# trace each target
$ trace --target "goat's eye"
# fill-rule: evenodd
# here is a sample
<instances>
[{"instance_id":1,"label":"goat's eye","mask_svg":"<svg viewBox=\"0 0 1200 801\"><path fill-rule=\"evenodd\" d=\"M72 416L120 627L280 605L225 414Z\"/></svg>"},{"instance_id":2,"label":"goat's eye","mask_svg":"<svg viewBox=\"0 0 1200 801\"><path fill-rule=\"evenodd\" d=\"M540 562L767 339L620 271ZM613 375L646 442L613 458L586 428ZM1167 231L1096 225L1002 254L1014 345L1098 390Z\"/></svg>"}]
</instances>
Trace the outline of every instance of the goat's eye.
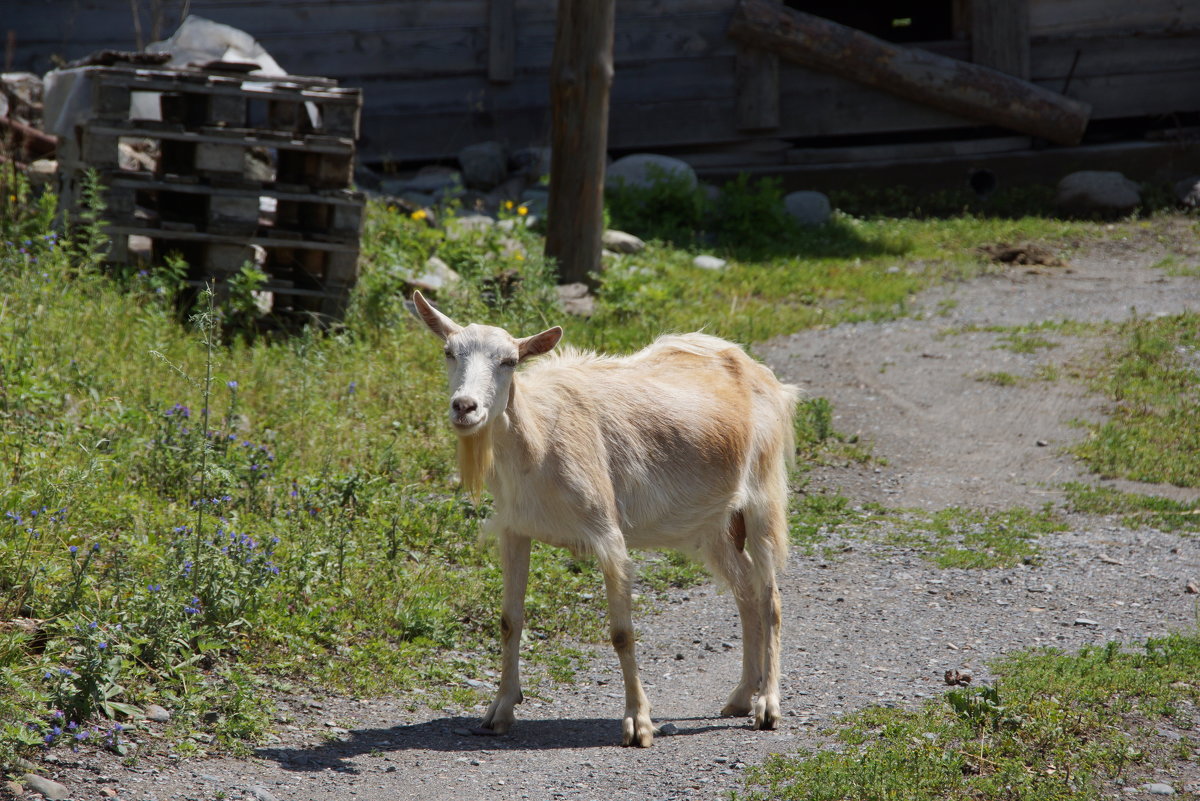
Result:
<instances>
[{"instance_id":1,"label":"goat's eye","mask_svg":"<svg viewBox=\"0 0 1200 801\"><path fill-rule=\"evenodd\" d=\"M455 358L453 352L448 349L447 348L444 352L445 357L448 359L452 360Z\"/></svg>"},{"instance_id":2,"label":"goat's eye","mask_svg":"<svg viewBox=\"0 0 1200 801\"><path fill-rule=\"evenodd\" d=\"M517 362L517 358L506 358L501 360L500 364L505 367L512 368L516 366Z\"/></svg>"}]
</instances>

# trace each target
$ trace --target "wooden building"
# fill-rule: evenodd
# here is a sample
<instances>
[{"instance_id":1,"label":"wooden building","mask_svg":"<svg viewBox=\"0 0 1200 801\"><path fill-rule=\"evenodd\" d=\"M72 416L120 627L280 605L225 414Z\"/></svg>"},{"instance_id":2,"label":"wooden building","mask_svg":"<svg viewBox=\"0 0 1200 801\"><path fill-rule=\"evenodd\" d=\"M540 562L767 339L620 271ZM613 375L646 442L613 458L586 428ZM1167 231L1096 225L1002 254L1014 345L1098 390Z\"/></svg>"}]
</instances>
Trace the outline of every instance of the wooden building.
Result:
<instances>
[{"instance_id":1,"label":"wooden building","mask_svg":"<svg viewBox=\"0 0 1200 801\"><path fill-rule=\"evenodd\" d=\"M743 170L791 174L814 186L866 165L889 163L918 183L943 169L956 176L972 164L990 162L1014 169L1027 160L1042 179L1069 168L1114 166L1146 180L1200 171L1194 133L1200 125L1200 1L1178 0L786 0L787 6L843 23L885 40L992 67L1091 106L1087 134L1081 147L1054 147L1055 159L1045 161L1045 141L962 117L740 45L728 35L737 0L616 0L615 75L611 98L609 148L613 154L644 151L671 153L716 176ZM45 71L54 57L70 60L103 48L132 49L173 32L182 10L232 25L254 35L288 72L333 77L343 86L362 87L364 100L360 153L366 161L408 164L453 159L462 146L494 139L515 147L546 144L549 132L549 71L555 28L555 0L133 0L54 0L45 4L20 4L0 22L8 31L7 70Z\"/></svg>"}]
</instances>

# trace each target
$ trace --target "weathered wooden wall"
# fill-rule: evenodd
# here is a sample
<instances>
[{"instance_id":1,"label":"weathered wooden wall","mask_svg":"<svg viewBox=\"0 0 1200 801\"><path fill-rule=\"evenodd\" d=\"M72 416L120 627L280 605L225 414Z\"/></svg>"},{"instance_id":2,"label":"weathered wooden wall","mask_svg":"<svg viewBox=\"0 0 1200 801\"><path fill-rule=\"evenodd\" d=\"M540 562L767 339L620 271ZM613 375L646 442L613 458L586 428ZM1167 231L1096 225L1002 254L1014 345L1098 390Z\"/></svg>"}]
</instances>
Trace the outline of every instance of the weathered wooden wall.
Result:
<instances>
[{"instance_id":1,"label":"weathered wooden wall","mask_svg":"<svg viewBox=\"0 0 1200 801\"><path fill-rule=\"evenodd\" d=\"M494 138L516 146L545 143L548 136L548 74L554 34L555 0L190 0L189 11L251 32L290 72L330 76L365 90L362 151L367 158L412 161L452 157L463 145ZM745 95L738 82L738 49L725 35L735 0L617 0L609 147L614 151L745 142L756 138L798 140L849 135L973 127L971 123L866 87L784 63L778 64L778 128L741 125L737 106ZM1032 82L1092 104L1094 120L1200 111L1200 1L1181 0L1028 0L1028 70ZM46 70L52 53L71 60L101 48L131 49L152 37L151 0L135 0L143 13L135 26L129 0L54 0L44 4L1 0L0 29L13 30L17 47L10 55L12 69ZM929 49L971 61L972 46L966 33L961 40L929 44ZM160 36L171 33L177 23L181 0L161 0ZM980 60L1004 60L1003 48L980 45ZM967 7L997 6L997 0L956 0Z\"/></svg>"}]
</instances>

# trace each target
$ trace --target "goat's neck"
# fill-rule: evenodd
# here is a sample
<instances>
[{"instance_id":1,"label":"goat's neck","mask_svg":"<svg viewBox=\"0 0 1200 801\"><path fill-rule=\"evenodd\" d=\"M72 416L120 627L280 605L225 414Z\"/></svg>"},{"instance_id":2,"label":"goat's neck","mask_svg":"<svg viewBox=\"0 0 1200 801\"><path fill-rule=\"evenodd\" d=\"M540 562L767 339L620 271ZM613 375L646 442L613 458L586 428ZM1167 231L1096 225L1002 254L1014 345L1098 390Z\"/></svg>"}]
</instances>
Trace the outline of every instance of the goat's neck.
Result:
<instances>
[{"instance_id":1,"label":"goat's neck","mask_svg":"<svg viewBox=\"0 0 1200 801\"><path fill-rule=\"evenodd\" d=\"M529 464L540 460L546 449L546 439L537 410L530 405L527 397L520 385L519 378L515 375L510 386L508 403L504 413L493 429L494 446L500 459L506 464Z\"/></svg>"}]
</instances>

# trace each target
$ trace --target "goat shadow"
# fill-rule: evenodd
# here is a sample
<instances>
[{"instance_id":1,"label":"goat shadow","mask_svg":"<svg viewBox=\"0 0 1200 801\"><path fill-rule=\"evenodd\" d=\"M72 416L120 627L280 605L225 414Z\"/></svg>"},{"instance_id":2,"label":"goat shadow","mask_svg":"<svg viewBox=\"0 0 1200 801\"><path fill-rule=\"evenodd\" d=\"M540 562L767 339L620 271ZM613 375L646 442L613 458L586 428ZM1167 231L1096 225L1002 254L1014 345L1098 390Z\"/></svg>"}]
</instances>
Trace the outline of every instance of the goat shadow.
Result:
<instances>
[{"instance_id":1,"label":"goat shadow","mask_svg":"<svg viewBox=\"0 0 1200 801\"><path fill-rule=\"evenodd\" d=\"M329 769L352 773L358 772L358 768L348 760L364 754L425 750L447 752L488 752L545 750L560 748L604 748L620 746L620 720L616 718L577 718L537 720L518 720L510 733L502 736L480 736L471 734L470 730L478 725L478 717L444 717L416 724L354 729L347 738L309 747L267 747L256 749L256 756L278 763L284 770L317 772ZM732 719L685 718L671 720L677 731L668 737L656 738L656 742L719 730L750 729L749 723Z\"/></svg>"}]
</instances>

